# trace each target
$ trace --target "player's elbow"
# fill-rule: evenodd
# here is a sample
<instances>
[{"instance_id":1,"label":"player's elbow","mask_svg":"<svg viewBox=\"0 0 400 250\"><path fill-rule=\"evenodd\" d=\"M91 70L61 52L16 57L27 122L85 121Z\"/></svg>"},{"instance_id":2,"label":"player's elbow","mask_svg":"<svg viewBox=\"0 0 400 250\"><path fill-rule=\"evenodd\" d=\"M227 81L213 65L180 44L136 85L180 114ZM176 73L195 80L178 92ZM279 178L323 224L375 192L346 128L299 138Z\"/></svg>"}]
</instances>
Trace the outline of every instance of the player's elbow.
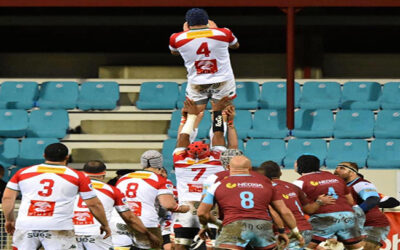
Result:
<instances>
[{"instance_id":1,"label":"player's elbow","mask_svg":"<svg viewBox=\"0 0 400 250\"><path fill-rule=\"evenodd\" d=\"M171 54L175 56L177 56L181 54L177 51L171 51Z\"/></svg>"},{"instance_id":2,"label":"player's elbow","mask_svg":"<svg viewBox=\"0 0 400 250\"><path fill-rule=\"evenodd\" d=\"M209 211L207 211L203 205L202 207L202 203L201 203L197 211L197 216L202 219L207 219L208 217Z\"/></svg>"},{"instance_id":3,"label":"player's elbow","mask_svg":"<svg viewBox=\"0 0 400 250\"><path fill-rule=\"evenodd\" d=\"M231 49L238 49L240 45L239 44L238 42L228 47Z\"/></svg>"}]
</instances>

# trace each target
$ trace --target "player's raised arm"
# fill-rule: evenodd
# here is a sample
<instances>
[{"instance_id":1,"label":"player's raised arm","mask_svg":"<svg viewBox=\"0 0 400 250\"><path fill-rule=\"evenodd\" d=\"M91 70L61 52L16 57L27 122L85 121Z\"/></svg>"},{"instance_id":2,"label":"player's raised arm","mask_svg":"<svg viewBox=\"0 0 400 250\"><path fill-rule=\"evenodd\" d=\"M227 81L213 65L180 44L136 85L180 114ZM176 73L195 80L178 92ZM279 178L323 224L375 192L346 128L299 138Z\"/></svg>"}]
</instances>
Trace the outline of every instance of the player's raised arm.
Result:
<instances>
[{"instance_id":1,"label":"player's raised arm","mask_svg":"<svg viewBox=\"0 0 400 250\"><path fill-rule=\"evenodd\" d=\"M178 136L177 144L177 148L183 147L181 148L186 148L190 143L190 135L193 131L196 119L199 113L199 111L195 103L191 100L187 99L186 101L185 99L184 106L185 110L187 110L187 118Z\"/></svg>"},{"instance_id":2,"label":"player's raised arm","mask_svg":"<svg viewBox=\"0 0 400 250\"><path fill-rule=\"evenodd\" d=\"M227 130L228 148L231 149L238 149L239 144L238 142L238 138L236 129L234 125L234 119L236 114L234 105L230 105L224 110L227 116Z\"/></svg>"},{"instance_id":3,"label":"player's raised arm","mask_svg":"<svg viewBox=\"0 0 400 250\"><path fill-rule=\"evenodd\" d=\"M230 103L230 98L226 96L216 102L211 100L213 116L212 117L212 127L214 135L213 136L212 141L212 145L215 146L225 146L224 129L223 119L222 114L222 110L224 110Z\"/></svg>"}]
</instances>

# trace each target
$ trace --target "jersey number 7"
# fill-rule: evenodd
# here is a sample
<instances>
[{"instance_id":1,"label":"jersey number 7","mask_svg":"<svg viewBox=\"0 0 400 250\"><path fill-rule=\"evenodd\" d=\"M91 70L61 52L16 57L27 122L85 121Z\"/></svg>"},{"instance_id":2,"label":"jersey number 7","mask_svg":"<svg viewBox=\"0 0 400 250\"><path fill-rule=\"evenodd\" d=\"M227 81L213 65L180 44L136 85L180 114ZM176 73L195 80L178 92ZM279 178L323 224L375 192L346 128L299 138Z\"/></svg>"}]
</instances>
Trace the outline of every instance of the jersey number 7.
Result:
<instances>
[{"instance_id":1,"label":"jersey number 7","mask_svg":"<svg viewBox=\"0 0 400 250\"><path fill-rule=\"evenodd\" d=\"M192 168L192 171L199 171L195 177L194 176L193 181L198 181L205 172L206 170L206 168Z\"/></svg>"}]
</instances>

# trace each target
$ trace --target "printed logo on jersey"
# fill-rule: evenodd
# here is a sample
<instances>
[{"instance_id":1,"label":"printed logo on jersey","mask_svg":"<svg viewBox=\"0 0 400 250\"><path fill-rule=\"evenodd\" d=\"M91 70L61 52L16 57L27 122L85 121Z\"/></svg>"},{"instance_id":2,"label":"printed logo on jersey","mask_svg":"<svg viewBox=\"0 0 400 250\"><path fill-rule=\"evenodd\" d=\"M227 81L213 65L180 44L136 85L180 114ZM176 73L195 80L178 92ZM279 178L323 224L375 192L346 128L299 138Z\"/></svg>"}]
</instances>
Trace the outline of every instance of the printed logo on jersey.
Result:
<instances>
[{"instance_id":1,"label":"printed logo on jersey","mask_svg":"<svg viewBox=\"0 0 400 250\"><path fill-rule=\"evenodd\" d=\"M43 166L38 166L37 171L37 172L44 173L49 173L64 174L66 170L66 168L59 168Z\"/></svg>"},{"instance_id":2,"label":"printed logo on jersey","mask_svg":"<svg viewBox=\"0 0 400 250\"><path fill-rule=\"evenodd\" d=\"M238 185L238 188L263 188L263 185L259 183L249 183L243 182L245 183L240 183L236 184Z\"/></svg>"},{"instance_id":3,"label":"printed logo on jersey","mask_svg":"<svg viewBox=\"0 0 400 250\"><path fill-rule=\"evenodd\" d=\"M142 212L142 204L141 202L133 201L128 201L128 206L131 211L137 216L141 216Z\"/></svg>"},{"instance_id":4,"label":"printed logo on jersey","mask_svg":"<svg viewBox=\"0 0 400 250\"><path fill-rule=\"evenodd\" d=\"M237 187L237 184L235 183L227 183L226 186L227 188L232 189Z\"/></svg>"},{"instance_id":5,"label":"printed logo on jersey","mask_svg":"<svg viewBox=\"0 0 400 250\"><path fill-rule=\"evenodd\" d=\"M208 156L207 158L205 158L200 160L194 161L196 160L187 159L187 164L193 165L194 164L200 164L207 163L209 160Z\"/></svg>"},{"instance_id":6,"label":"printed logo on jersey","mask_svg":"<svg viewBox=\"0 0 400 250\"><path fill-rule=\"evenodd\" d=\"M142 179L146 179L150 177L152 173L132 173L127 176L130 178L135 178Z\"/></svg>"},{"instance_id":7,"label":"printed logo on jersey","mask_svg":"<svg viewBox=\"0 0 400 250\"><path fill-rule=\"evenodd\" d=\"M310 181L310 184L313 186L324 185L328 185L332 184L339 183L339 180L335 179L329 179L327 180L316 181L314 182L315 181Z\"/></svg>"},{"instance_id":8,"label":"printed logo on jersey","mask_svg":"<svg viewBox=\"0 0 400 250\"><path fill-rule=\"evenodd\" d=\"M52 216L54 212L55 204L55 202L51 201L45 201L35 200L31 200L31 202L30 206L28 210L28 216Z\"/></svg>"},{"instance_id":9,"label":"printed logo on jersey","mask_svg":"<svg viewBox=\"0 0 400 250\"><path fill-rule=\"evenodd\" d=\"M289 199L289 195L283 194L282 193L283 198L288 199Z\"/></svg>"},{"instance_id":10,"label":"printed logo on jersey","mask_svg":"<svg viewBox=\"0 0 400 250\"><path fill-rule=\"evenodd\" d=\"M198 193L202 193L203 187L203 185L201 184L188 184L187 183L189 192Z\"/></svg>"},{"instance_id":11,"label":"printed logo on jersey","mask_svg":"<svg viewBox=\"0 0 400 250\"><path fill-rule=\"evenodd\" d=\"M168 183L167 182L166 186L168 189L173 190L173 185Z\"/></svg>"},{"instance_id":12,"label":"printed logo on jersey","mask_svg":"<svg viewBox=\"0 0 400 250\"><path fill-rule=\"evenodd\" d=\"M200 31L188 32L187 34L187 38L190 39L201 38L205 37L209 37L213 36L213 31L211 30L202 30Z\"/></svg>"},{"instance_id":13,"label":"printed logo on jersey","mask_svg":"<svg viewBox=\"0 0 400 250\"><path fill-rule=\"evenodd\" d=\"M310 181L310 184L313 186L318 186L319 184L319 182Z\"/></svg>"},{"instance_id":14,"label":"printed logo on jersey","mask_svg":"<svg viewBox=\"0 0 400 250\"><path fill-rule=\"evenodd\" d=\"M94 182L93 184L92 182L92 187L96 189L100 189L104 187L104 184L102 183L98 183Z\"/></svg>"},{"instance_id":15,"label":"printed logo on jersey","mask_svg":"<svg viewBox=\"0 0 400 250\"><path fill-rule=\"evenodd\" d=\"M216 59L213 59L209 60L201 60L195 61L195 65L197 73L198 74L212 74L218 72L217 62Z\"/></svg>"},{"instance_id":16,"label":"printed logo on jersey","mask_svg":"<svg viewBox=\"0 0 400 250\"><path fill-rule=\"evenodd\" d=\"M92 214L88 211L74 211L73 224L76 225L89 225L94 224L94 219Z\"/></svg>"}]
</instances>

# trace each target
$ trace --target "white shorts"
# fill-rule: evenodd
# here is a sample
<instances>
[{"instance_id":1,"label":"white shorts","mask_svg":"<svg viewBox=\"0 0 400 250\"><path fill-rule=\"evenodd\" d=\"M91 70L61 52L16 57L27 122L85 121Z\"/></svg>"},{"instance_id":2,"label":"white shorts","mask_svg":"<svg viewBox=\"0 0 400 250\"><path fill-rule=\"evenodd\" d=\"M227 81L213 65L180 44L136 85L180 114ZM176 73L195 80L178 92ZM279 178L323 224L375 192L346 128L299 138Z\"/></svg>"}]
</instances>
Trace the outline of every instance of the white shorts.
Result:
<instances>
[{"instance_id":1,"label":"white shorts","mask_svg":"<svg viewBox=\"0 0 400 250\"><path fill-rule=\"evenodd\" d=\"M77 245L78 245L77 249L80 250L108 250L112 248L113 246L111 237L106 238L108 239L103 239L103 235L76 235Z\"/></svg>"},{"instance_id":2,"label":"white shorts","mask_svg":"<svg viewBox=\"0 0 400 250\"><path fill-rule=\"evenodd\" d=\"M133 237L129 231L127 225L122 223L111 223L112 227L112 243L114 247L115 248L120 247L129 246L133 245Z\"/></svg>"},{"instance_id":3,"label":"white shorts","mask_svg":"<svg viewBox=\"0 0 400 250\"><path fill-rule=\"evenodd\" d=\"M186 90L186 97L192 100L197 104L207 104L209 99L215 100L219 100L228 95L233 100L236 96L236 86L235 81L236 80L232 79L219 83L200 85L194 84L188 84Z\"/></svg>"},{"instance_id":4,"label":"white shorts","mask_svg":"<svg viewBox=\"0 0 400 250\"><path fill-rule=\"evenodd\" d=\"M190 210L188 212L184 213L175 213L174 216L174 227L181 228L179 227L188 228L200 228L200 224L199 219L197 215L197 207L199 206L200 202L183 202L182 204L190 206Z\"/></svg>"},{"instance_id":5,"label":"white shorts","mask_svg":"<svg viewBox=\"0 0 400 250\"><path fill-rule=\"evenodd\" d=\"M73 230L28 230L16 229L13 236L13 247L19 250L31 250L36 249L41 246L46 250L59 250L76 249L77 244Z\"/></svg>"}]
</instances>

